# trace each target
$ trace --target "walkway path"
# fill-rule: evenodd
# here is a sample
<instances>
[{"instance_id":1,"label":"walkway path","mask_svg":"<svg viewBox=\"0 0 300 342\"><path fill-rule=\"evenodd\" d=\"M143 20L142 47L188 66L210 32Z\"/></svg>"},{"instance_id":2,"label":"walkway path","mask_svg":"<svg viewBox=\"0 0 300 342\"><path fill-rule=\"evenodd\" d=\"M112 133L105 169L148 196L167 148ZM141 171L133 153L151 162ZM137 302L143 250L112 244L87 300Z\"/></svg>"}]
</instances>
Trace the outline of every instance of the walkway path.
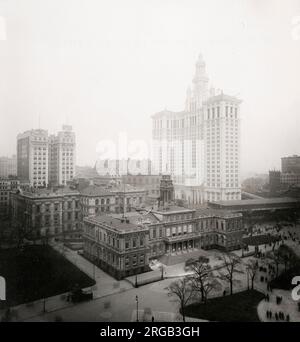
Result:
<instances>
[{"instance_id":1,"label":"walkway path","mask_svg":"<svg viewBox=\"0 0 300 342\"><path fill-rule=\"evenodd\" d=\"M260 302L257 309L260 320L264 322L276 322L275 315L276 312L282 311L286 317L287 314L289 314L291 322L300 322L300 313L298 310L298 306L296 301L291 298L291 291L287 291L278 289L274 289L271 294L269 291L270 301L268 302L264 300ZM276 296L281 296L283 299L280 305L276 305ZM272 319L266 318L266 311L271 309L272 313Z\"/></svg>"}]
</instances>

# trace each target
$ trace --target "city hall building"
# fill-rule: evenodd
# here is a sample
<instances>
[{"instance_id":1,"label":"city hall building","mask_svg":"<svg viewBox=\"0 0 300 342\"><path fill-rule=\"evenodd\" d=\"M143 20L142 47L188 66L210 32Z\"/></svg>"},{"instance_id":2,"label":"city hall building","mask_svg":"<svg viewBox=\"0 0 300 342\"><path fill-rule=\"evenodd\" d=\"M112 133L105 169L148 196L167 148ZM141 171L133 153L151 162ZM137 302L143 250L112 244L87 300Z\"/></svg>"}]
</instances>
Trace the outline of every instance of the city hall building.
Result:
<instances>
[{"instance_id":1,"label":"city hall building","mask_svg":"<svg viewBox=\"0 0 300 342\"><path fill-rule=\"evenodd\" d=\"M147 271L149 259L155 259L167 255L175 255L203 249L210 249L215 248L226 251L230 251L241 248L243 232L242 214L219 210L207 209L198 210L185 208L172 204L173 191L171 182L163 176L161 190L160 200L156 206L141 209L124 214L117 214L99 215L84 218L84 230L83 235L85 256L105 271L118 279ZM163 202L167 198L170 202Z\"/></svg>"}]
</instances>

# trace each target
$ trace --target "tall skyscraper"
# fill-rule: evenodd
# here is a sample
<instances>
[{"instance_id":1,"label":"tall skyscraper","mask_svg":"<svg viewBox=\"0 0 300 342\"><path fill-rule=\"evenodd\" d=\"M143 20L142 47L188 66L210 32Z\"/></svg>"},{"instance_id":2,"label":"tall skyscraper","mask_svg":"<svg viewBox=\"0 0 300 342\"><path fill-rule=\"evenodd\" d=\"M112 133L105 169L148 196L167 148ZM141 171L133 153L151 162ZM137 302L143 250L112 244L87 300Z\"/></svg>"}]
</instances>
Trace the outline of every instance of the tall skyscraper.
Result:
<instances>
[{"instance_id":1,"label":"tall skyscraper","mask_svg":"<svg viewBox=\"0 0 300 342\"><path fill-rule=\"evenodd\" d=\"M239 109L240 100L220 93L216 96L214 89L209 87L209 81L206 71L206 67L203 57L199 55L195 68L195 73L192 83L192 88L188 86L184 111L176 112L165 110L152 115L153 161L153 168L155 173L169 173L174 181L175 197L186 200L190 203L197 204L212 200L225 199L240 199L240 173L239 148L240 144ZM208 119L207 110L216 111L215 116ZM232 158L239 159L232 164ZM210 164L208 169L208 161Z\"/></svg>"},{"instance_id":2,"label":"tall skyscraper","mask_svg":"<svg viewBox=\"0 0 300 342\"><path fill-rule=\"evenodd\" d=\"M49 183L52 185L66 185L68 181L73 180L75 173L76 147L75 133L72 130L72 126L68 125L63 125L62 130L56 135L50 135L49 140Z\"/></svg>"},{"instance_id":3,"label":"tall skyscraper","mask_svg":"<svg viewBox=\"0 0 300 342\"><path fill-rule=\"evenodd\" d=\"M239 105L241 101L233 97L222 94L209 98L204 104L204 146L205 182L204 186L205 190L205 195L204 197L206 201L233 200L237 200L241 199L240 158L240 114Z\"/></svg>"},{"instance_id":4,"label":"tall skyscraper","mask_svg":"<svg viewBox=\"0 0 300 342\"><path fill-rule=\"evenodd\" d=\"M38 129L32 129L34 130L27 131L17 136L17 175L20 180L25 181L29 181L31 186L48 186L48 143L49 145L48 137L48 133L46 130Z\"/></svg>"},{"instance_id":5,"label":"tall skyscraper","mask_svg":"<svg viewBox=\"0 0 300 342\"><path fill-rule=\"evenodd\" d=\"M59 185L66 185L67 181L72 180L75 174L75 150L76 146L75 139L75 134L72 130L72 127L68 125L64 125L61 131L56 135L52 135L48 136L48 131L40 129L35 129L22 133L17 136L17 175L20 180L29 181L30 185L36 187L40 187L47 186L48 184L56 186Z\"/></svg>"}]
</instances>

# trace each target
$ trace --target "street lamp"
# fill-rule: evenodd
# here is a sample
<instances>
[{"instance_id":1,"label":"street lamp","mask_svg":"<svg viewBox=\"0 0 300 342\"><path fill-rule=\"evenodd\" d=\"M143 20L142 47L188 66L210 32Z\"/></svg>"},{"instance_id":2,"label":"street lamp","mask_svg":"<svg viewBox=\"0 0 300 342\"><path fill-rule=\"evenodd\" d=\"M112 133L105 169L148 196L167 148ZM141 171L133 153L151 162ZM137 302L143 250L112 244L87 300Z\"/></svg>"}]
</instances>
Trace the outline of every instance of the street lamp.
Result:
<instances>
[{"instance_id":1,"label":"street lamp","mask_svg":"<svg viewBox=\"0 0 300 342\"><path fill-rule=\"evenodd\" d=\"M248 267L246 271L247 273L247 287L249 291L249 269Z\"/></svg>"},{"instance_id":2,"label":"street lamp","mask_svg":"<svg viewBox=\"0 0 300 342\"><path fill-rule=\"evenodd\" d=\"M138 314L138 297L136 294L136 321L138 322L139 321Z\"/></svg>"}]
</instances>

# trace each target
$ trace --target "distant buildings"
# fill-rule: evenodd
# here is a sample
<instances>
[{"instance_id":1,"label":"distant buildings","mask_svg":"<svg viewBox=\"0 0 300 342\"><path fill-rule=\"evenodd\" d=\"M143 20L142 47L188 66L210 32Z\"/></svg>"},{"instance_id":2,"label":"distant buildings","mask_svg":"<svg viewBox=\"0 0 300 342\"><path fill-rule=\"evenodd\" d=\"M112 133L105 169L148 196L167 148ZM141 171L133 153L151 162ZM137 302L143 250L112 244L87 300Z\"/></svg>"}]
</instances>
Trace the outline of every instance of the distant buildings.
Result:
<instances>
[{"instance_id":1,"label":"distant buildings","mask_svg":"<svg viewBox=\"0 0 300 342\"><path fill-rule=\"evenodd\" d=\"M142 187L147 192L147 196L155 198L158 198L160 193L160 181L162 177L161 175L149 175L139 174L135 175L127 174L129 175L124 175L121 177L122 181L124 184L128 184L137 187Z\"/></svg>"},{"instance_id":2,"label":"distant buildings","mask_svg":"<svg viewBox=\"0 0 300 342\"><path fill-rule=\"evenodd\" d=\"M11 157L0 157L0 178L6 178L10 176L16 176L17 174L17 159L16 155L14 155L10 158Z\"/></svg>"},{"instance_id":3,"label":"distant buildings","mask_svg":"<svg viewBox=\"0 0 300 342\"><path fill-rule=\"evenodd\" d=\"M270 193L274 193L286 190L290 187L296 187L300 185L300 156L293 155L295 156L285 157L281 158L281 171L269 171L269 183Z\"/></svg>"},{"instance_id":4,"label":"distant buildings","mask_svg":"<svg viewBox=\"0 0 300 342\"><path fill-rule=\"evenodd\" d=\"M28 180L33 187L45 187L49 184L53 186L62 185L66 185L68 181L73 179L75 174L75 136L71 126L64 125L63 130L56 135L48 136L48 132L46 130L38 129L27 131L17 136L17 175L20 180Z\"/></svg>"},{"instance_id":5,"label":"distant buildings","mask_svg":"<svg viewBox=\"0 0 300 342\"><path fill-rule=\"evenodd\" d=\"M175 197L184 200L192 204L198 204L209 201L241 199L240 182L240 111L239 106L241 101L234 97L225 95L221 91L216 95L214 89L208 90L208 80L203 59L200 55L196 65L196 71L193 80L193 89L188 89L187 93L185 110L180 112L174 112L167 110L152 115L153 161L153 168L157 174L170 173L175 184Z\"/></svg>"},{"instance_id":6,"label":"distant buildings","mask_svg":"<svg viewBox=\"0 0 300 342\"><path fill-rule=\"evenodd\" d=\"M270 193L273 194L274 194L281 189L281 172L276 170L271 170L273 171L269 171L269 181Z\"/></svg>"},{"instance_id":7,"label":"distant buildings","mask_svg":"<svg viewBox=\"0 0 300 342\"><path fill-rule=\"evenodd\" d=\"M41 187L48 185L48 158L49 144L48 133L46 130L38 129L27 131L17 136L17 175L20 180L29 181L31 186Z\"/></svg>"},{"instance_id":8,"label":"distant buildings","mask_svg":"<svg viewBox=\"0 0 300 342\"><path fill-rule=\"evenodd\" d=\"M148 159L144 159L140 160L127 158L129 159L115 159L117 160L110 159L102 160L98 160L96 164L96 170L99 176L103 176L118 177L125 175L136 175L140 174L145 175L152 175L151 166L151 161Z\"/></svg>"},{"instance_id":9,"label":"distant buildings","mask_svg":"<svg viewBox=\"0 0 300 342\"><path fill-rule=\"evenodd\" d=\"M67 185L67 182L73 179L75 175L76 146L75 135L76 134L72 131L72 127L68 125L63 125L62 130L56 135L50 135L49 140L49 181L50 185Z\"/></svg>"},{"instance_id":10,"label":"distant buildings","mask_svg":"<svg viewBox=\"0 0 300 342\"><path fill-rule=\"evenodd\" d=\"M142 188L138 188L125 184L116 186L106 187L91 185L85 188L81 192L81 208L83 216L93 216L99 214L109 213L124 214L133 210L138 207L141 207L145 203L146 191Z\"/></svg>"},{"instance_id":11,"label":"distant buildings","mask_svg":"<svg viewBox=\"0 0 300 342\"><path fill-rule=\"evenodd\" d=\"M7 217L9 216L10 212L10 196L11 192L15 190L19 187L20 183L17 179L0 178L0 218Z\"/></svg>"},{"instance_id":12,"label":"distant buildings","mask_svg":"<svg viewBox=\"0 0 300 342\"><path fill-rule=\"evenodd\" d=\"M291 173L300 174L300 156L294 155L293 156L285 157L281 158L281 172L284 173Z\"/></svg>"}]
</instances>

